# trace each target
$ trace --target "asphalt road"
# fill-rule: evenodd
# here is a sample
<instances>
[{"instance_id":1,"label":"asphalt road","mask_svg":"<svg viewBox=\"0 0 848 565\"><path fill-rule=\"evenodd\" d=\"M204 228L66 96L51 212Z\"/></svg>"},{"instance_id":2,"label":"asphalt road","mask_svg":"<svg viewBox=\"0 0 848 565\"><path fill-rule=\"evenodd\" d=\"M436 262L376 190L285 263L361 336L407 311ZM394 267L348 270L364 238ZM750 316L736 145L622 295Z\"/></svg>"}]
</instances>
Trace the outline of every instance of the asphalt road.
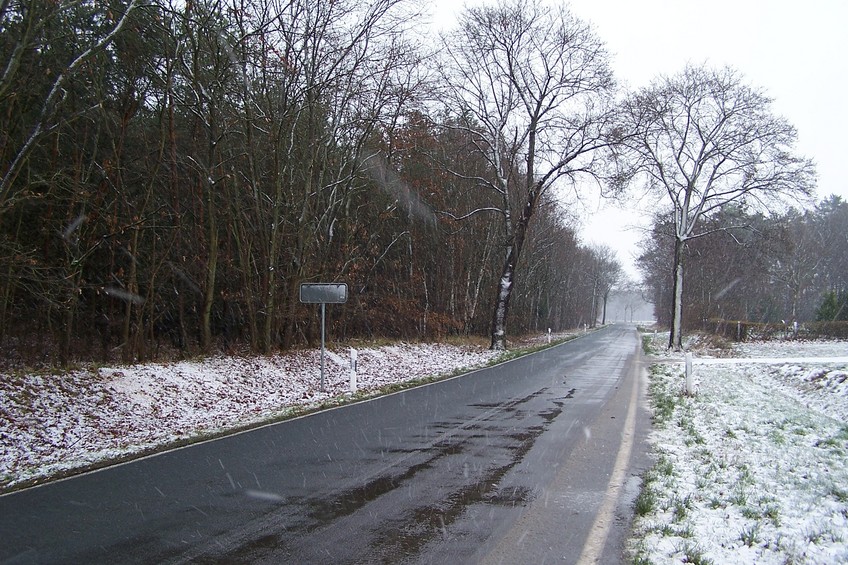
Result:
<instances>
[{"instance_id":1,"label":"asphalt road","mask_svg":"<svg viewBox=\"0 0 848 565\"><path fill-rule=\"evenodd\" d=\"M649 422L644 409L638 335L632 326L612 326L540 353L443 382L316 414L0 497L0 563L405 563L614 563L620 560L631 507L646 460L642 443Z\"/></svg>"}]
</instances>

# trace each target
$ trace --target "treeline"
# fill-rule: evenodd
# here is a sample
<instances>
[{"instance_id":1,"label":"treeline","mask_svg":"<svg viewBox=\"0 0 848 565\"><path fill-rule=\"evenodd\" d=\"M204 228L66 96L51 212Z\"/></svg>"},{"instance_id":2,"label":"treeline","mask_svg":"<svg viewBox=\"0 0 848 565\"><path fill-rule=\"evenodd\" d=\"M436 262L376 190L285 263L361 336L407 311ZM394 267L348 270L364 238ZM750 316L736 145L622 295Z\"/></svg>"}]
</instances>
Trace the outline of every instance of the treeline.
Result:
<instances>
[{"instance_id":1,"label":"treeline","mask_svg":"<svg viewBox=\"0 0 848 565\"><path fill-rule=\"evenodd\" d=\"M474 178L490 174L466 130L452 127L425 103L430 89L412 24L417 16L400 0L314 2L302 0L96 1L11 0L0 7L0 47L4 72L0 80L0 335L4 354L66 362L76 357L118 358L127 361L155 358L163 346L188 353L234 348L265 352L313 341L317 331L315 308L298 303L300 282L347 282L350 302L327 309L335 338L382 336L413 338L488 332L504 250L503 222L486 213L456 218L489 205ZM512 301L510 331L565 328L594 321L597 301L609 288L609 253L582 246L551 199L546 198L531 223Z\"/></svg>"},{"instance_id":2,"label":"treeline","mask_svg":"<svg viewBox=\"0 0 848 565\"><path fill-rule=\"evenodd\" d=\"M782 214L765 215L730 206L713 215L703 226L704 235L688 242L685 251L688 268L685 274L684 327L700 330L708 320L738 320L792 327L795 322L848 320L848 308L840 307L848 293L848 203L836 196L830 196L811 210L800 212L792 210ZM673 276L668 267L673 249L672 219L660 216L655 219L651 236L644 241L640 267L656 307L656 316L660 324L670 324Z\"/></svg>"}]
</instances>

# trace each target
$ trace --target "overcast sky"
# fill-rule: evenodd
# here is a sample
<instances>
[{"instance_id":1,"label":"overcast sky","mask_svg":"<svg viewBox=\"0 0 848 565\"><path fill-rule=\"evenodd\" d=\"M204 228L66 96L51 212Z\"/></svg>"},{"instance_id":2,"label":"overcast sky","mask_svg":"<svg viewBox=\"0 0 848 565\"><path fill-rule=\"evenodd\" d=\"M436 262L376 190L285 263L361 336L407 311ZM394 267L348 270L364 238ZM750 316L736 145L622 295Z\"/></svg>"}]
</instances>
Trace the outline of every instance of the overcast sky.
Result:
<instances>
[{"instance_id":1,"label":"overcast sky","mask_svg":"<svg viewBox=\"0 0 848 565\"><path fill-rule=\"evenodd\" d=\"M593 24L597 33L607 44L618 80L630 88L645 86L659 74L676 74L688 62L718 66L730 65L742 72L750 85L761 89L774 100L773 110L788 119L798 130L798 152L816 161L818 174L818 197L837 194L848 200L848 17L848 3L844 0L709 0L573 0L569 3L575 15ZM616 210L596 198L589 201L586 223L581 233L587 243L601 243L613 246L630 273L634 272L632 260L641 232L626 227L646 223L644 209L656 208L656 199L652 204L628 202L625 210ZM436 0L434 11L441 25L447 25L464 4L456 0Z\"/></svg>"}]
</instances>

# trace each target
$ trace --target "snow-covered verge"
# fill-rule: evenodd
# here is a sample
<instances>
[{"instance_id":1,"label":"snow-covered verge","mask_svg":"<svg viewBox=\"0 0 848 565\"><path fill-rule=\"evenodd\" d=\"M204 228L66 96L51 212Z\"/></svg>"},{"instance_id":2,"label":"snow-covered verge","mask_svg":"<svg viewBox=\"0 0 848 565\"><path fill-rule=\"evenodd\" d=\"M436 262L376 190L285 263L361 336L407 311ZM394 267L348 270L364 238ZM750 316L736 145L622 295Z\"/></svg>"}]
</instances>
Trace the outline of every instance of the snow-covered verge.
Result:
<instances>
[{"instance_id":1,"label":"snow-covered verge","mask_svg":"<svg viewBox=\"0 0 848 565\"><path fill-rule=\"evenodd\" d=\"M697 354L720 357L772 358L768 364L695 364L698 393L691 398L682 394L683 363L668 358L652 367L650 387L656 426L649 439L656 458L637 501L633 536L630 543L635 563L787 564L792 563L827 564L848 562L848 362L831 363L803 362L796 358L848 357L848 342L780 342L739 344L730 350L705 350ZM659 351L668 337L661 334L653 338ZM792 358L791 363L773 359Z\"/></svg>"},{"instance_id":2,"label":"snow-covered verge","mask_svg":"<svg viewBox=\"0 0 848 565\"><path fill-rule=\"evenodd\" d=\"M93 366L65 372L0 372L0 492L79 470L296 415L310 410L351 400L349 349L327 351L325 366L326 390L320 391L320 351L307 350L266 357L213 357L195 361L105 367ZM498 353L479 347L438 344L398 344L357 349L357 399L384 391L396 384L444 376L486 365L498 359ZM520 348L546 343L547 335L522 342ZM556 334L556 342L574 334Z\"/></svg>"}]
</instances>

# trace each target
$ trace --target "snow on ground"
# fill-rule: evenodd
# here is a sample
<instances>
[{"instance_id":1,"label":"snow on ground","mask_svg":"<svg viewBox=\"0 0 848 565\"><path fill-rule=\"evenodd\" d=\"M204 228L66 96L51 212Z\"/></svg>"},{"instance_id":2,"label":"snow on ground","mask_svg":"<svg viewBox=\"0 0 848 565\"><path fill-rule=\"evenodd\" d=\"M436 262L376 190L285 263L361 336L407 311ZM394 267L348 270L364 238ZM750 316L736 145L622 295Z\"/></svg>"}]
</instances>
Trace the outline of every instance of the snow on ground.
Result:
<instances>
[{"instance_id":1,"label":"snow on ground","mask_svg":"<svg viewBox=\"0 0 848 565\"><path fill-rule=\"evenodd\" d=\"M682 395L683 361L666 358L652 368L650 388L656 424L650 438L657 464L646 474L644 488L636 503L636 519L630 545L637 563L831 564L848 562L848 342L779 341L736 345L730 350L696 351L697 356L769 358L769 363L735 363L694 365L699 393L692 398ZM663 349L669 337L661 334L653 337L655 351ZM821 358L837 358L839 362L821 362Z\"/></svg>"},{"instance_id":2,"label":"snow on ground","mask_svg":"<svg viewBox=\"0 0 848 565\"><path fill-rule=\"evenodd\" d=\"M706 563L723 564L848 563L848 363L800 362L799 357L848 357L848 342L781 342L740 344L732 349L705 349L707 342L699 345L696 358L772 358L768 364L695 364L699 394L693 398L681 395L683 362L666 353L652 371L651 391L657 421L650 440L657 458L636 505L637 518L631 545L637 563ZM0 489L197 438L263 422L342 400L349 389L348 350L338 348L326 357L327 392L319 391L319 352L312 350L267 357L216 357L195 361L108 367L89 367L65 373L0 372ZM496 358L493 352L478 348L433 344L397 345L359 349L357 378L360 390L373 391L387 385L484 365ZM662 351L668 334L653 336L656 351Z\"/></svg>"},{"instance_id":3,"label":"snow on ground","mask_svg":"<svg viewBox=\"0 0 848 565\"><path fill-rule=\"evenodd\" d=\"M320 391L320 350L307 350L266 357L214 357L193 361L106 367L93 366L62 373L0 372L0 491L108 461L112 461L296 414L306 409L342 402L350 393L349 349L328 350L325 360L326 391ZM481 347L399 343L393 345L358 349L357 382L360 397L389 385L450 374L490 363L498 354ZM546 336L523 342L522 346L544 343ZM570 334L556 334L554 338L563 340Z\"/></svg>"}]
</instances>

